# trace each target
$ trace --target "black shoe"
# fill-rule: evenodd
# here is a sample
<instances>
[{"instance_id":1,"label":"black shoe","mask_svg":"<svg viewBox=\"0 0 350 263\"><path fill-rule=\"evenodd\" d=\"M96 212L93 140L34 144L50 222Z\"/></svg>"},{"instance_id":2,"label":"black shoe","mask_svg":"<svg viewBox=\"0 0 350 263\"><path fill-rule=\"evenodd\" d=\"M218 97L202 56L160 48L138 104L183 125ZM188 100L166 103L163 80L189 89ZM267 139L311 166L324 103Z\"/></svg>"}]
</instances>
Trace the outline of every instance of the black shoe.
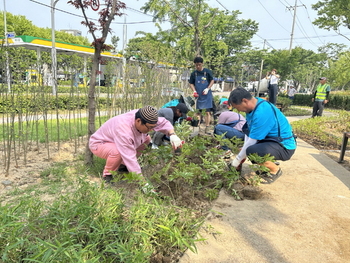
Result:
<instances>
[{"instance_id":1,"label":"black shoe","mask_svg":"<svg viewBox=\"0 0 350 263\"><path fill-rule=\"evenodd\" d=\"M121 164L118 169L118 172L129 172L126 166L122 164Z\"/></svg>"},{"instance_id":2,"label":"black shoe","mask_svg":"<svg viewBox=\"0 0 350 263\"><path fill-rule=\"evenodd\" d=\"M104 182L109 184L112 183L113 177L112 175L106 175L101 178L105 181Z\"/></svg>"}]
</instances>

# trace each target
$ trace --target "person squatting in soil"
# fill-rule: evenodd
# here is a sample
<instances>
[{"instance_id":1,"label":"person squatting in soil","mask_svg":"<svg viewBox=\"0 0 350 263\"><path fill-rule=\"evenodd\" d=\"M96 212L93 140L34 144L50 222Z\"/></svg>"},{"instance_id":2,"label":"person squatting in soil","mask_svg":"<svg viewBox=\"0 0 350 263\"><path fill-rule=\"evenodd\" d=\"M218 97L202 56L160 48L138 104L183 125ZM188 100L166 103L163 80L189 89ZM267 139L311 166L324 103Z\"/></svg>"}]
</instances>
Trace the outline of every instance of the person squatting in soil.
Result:
<instances>
[{"instance_id":1,"label":"person squatting in soil","mask_svg":"<svg viewBox=\"0 0 350 263\"><path fill-rule=\"evenodd\" d=\"M163 117L167 120L173 125L177 122L180 118L185 119L187 118L187 114L189 110L185 103L179 103L175 106L168 107L166 108L162 108L158 110L158 115L159 117ZM163 144L167 144L166 140L167 141L169 141L169 138L163 133L159 131L155 131L153 135L152 136L152 148L155 149L159 146Z\"/></svg>"},{"instance_id":2,"label":"person squatting in soil","mask_svg":"<svg viewBox=\"0 0 350 263\"><path fill-rule=\"evenodd\" d=\"M200 113L205 109L206 110L205 121L205 133L209 133L209 127L211 119L211 112L214 111L214 105L213 96L211 88L214 83L214 78L211 70L203 67L203 58L197 56L194 60L196 70L191 73L189 81L190 87L193 91L193 97L197 98L196 109L198 109ZM201 119L201 114L199 115L200 119Z\"/></svg>"},{"instance_id":3,"label":"person squatting in soil","mask_svg":"<svg viewBox=\"0 0 350 263\"><path fill-rule=\"evenodd\" d=\"M276 69L272 69L272 70L265 78L269 80L268 85L268 92L269 102L270 102L275 105L276 105L277 100L278 88L278 81L280 77L277 73L277 71Z\"/></svg>"},{"instance_id":4,"label":"person squatting in soil","mask_svg":"<svg viewBox=\"0 0 350 263\"><path fill-rule=\"evenodd\" d=\"M218 135L222 135L224 134L223 138L231 139L231 138L235 137L244 140L245 135L242 130L243 125L246 123L246 119L240 114L229 110L227 103L223 104L220 104L216 113L214 114L218 116L218 123L214 128L214 134ZM225 150L229 150L228 146L223 145L222 144L221 149Z\"/></svg>"},{"instance_id":5,"label":"person squatting in soil","mask_svg":"<svg viewBox=\"0 0 350 263\"><path fill-rule=\"evenodd\" d=\"M253 97L249 92L242 88L237 88L230 93L229 100L229 104L238 110L246 113L246 123L243 128L245 135L244 145L236 157L232 160L231 165L236 168L251 154L257 153L257 155L262 157L269 154L277 160L285 161L290 159L294 153L296 148L296 141L291 126L286 118L281 111L276 108L273 104L261 98ZM270 173L261 175L262 183L273 183L278 177L282 175L282 170L273 161L266 161L265 163L261 164L269 169Z\"/></svg>"},{"instance_id":6,"label":"person squatting in soil","mask_svg":"<svg viewBox=\"0 0 350 263\"><path fill-rule=\"evenodd\" d=\"M173 125L169 121L162 117L158 117L158 111L154 108L150 106L146 106L140 109L136 109L120 115L113 117L105 122L95 133L91 135L89 142L89 147L92 153L97 156L106 160L106 164L103 171L103 179L108 182L113 179L111 172L123 168L140 175L145 182L145 186L142 190L151 190L142 175L142 171L137 158L149 143L151 139L148 133L153 130L158 131L170 136L170 141L174 150L182 146L183 142L175 133Z\"/></svg>"},{"instance_id":7,"label":"person squatting in soil","mask_svg":"<svg viewBox=\"0 0 350 263\"><path fill-rule=\"evenodd\" d=\"M331 90L330 85L326 83L328 78L324 77L319 78L320 82L315 90L313 98L312 97L313 107L312 118L318 116L322 116L325 104L329 103L329 95Z\"/></svg>"}]
</instances>

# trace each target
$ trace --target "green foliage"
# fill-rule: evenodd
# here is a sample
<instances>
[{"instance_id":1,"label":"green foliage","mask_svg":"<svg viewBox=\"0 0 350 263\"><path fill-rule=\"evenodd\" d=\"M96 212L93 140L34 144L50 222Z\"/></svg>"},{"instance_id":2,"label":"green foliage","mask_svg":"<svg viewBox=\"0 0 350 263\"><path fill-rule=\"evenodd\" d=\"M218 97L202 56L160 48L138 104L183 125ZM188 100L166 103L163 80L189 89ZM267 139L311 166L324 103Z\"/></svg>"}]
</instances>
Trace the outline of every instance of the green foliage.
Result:
<instances>
[{"instance_id":1,"label":"green foliage","mask_svg":"<svg viewBox=\"0 0 350 263\"><path fill-rule=\"evenodd\" d=\"M324 1L319 1L315 4L312 5L312 8L317 11L318 17L313 23L321 28L328 30L333 30L337 32L343 27L350 28L350 15L349 13L350 5L349 1L345 0L326 0Z\"/></svg>"},{"instance_id":2,"label":"green foliage","mask_svg":"<svg viewBox=\"0 0 350 263\"><path fill-rule=\"evenodd\" d=\"M29 188L28 192L22 191L14 191L10 201L0 206L0 253L2 262L20 262L24 261L47 262L151 262L151 256L160 253L166 256L177 250L183 251L188 248L195 252L195 242L200 240L195 237L203 218L197 219L192 217L193 210L173 206L159 199L151 198L147 199L142 195L138 195L133 203L126 206L123 199L123 195L115 190L92 184L86 178L73 176L61 164L48 170L43 175L43 180L49 182L54 191L41 191L39 187ZM39 200L44 193L47 199L49 195L51 201Z\"/></svg>"},{"instance_id":3,"label":"green foliage","mask_svg":"<svg viewBox=\"0 0 350 263\"><path fill-rule=\"evenodd\" d=\"M316 118L309 118L302 120L297 121L292 123L293 130L295 134L296 134L305 140L311 140L316 143L322 147L334 149L340 149L343 133L343 132L348 131L350 127L347 123L350 123L350 115L348 111L338 111L336 116Z\"/></svg>"},{"instance_id":4,"label":"green foliage","mask_svg":"<svg viewBox=\"0 0 350 263\"><path fill-rule=\"evenodd\" d=\"M332 92L331 91L329 101L326 105L325 107L327 108L336 109L346 110L350 110L350 95L344 95L332 94ZM294 100L293 103L294 105L307 106L312 107L313 103L312 101L313 95L314 94L295 94Z\"/></svg>"}]
</instances>

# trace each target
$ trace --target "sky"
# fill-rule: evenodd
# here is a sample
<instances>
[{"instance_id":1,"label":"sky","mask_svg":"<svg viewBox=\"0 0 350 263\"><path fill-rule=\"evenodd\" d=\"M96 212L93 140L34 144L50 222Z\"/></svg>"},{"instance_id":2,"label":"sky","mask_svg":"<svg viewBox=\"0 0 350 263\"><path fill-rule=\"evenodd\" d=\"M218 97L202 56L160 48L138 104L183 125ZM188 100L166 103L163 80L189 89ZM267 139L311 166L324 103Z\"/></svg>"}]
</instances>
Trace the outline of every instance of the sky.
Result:
<instances>
[{"instance_id":1,"label":"sky","mask_svg":"<svg viewBox=\"0 0 350 263\"><path fill-rule=\"evenodd\" d=\"M291 38L295 0L205 0L210 6L222 10L240 10L239 19L252 19L259 23L259 31L251 41L253 46L260 49L264 47L274 49L290 49ZM296 16L293 36L292 47L301 46L302 48L317 51L317 48L328 43L336 43L350 45L350 41L332 31L323 30L312 24L317 17L317 12L312 9L311 5L316 3L318 0L297 0ZM118 50L121 50L128 39L134 38L137 31L142 31L155 34L158 29L152 21L152 15L148 14L144 14L139 10L147 0L129 0L125 2L128 8L124 10L125 16L116 18L113 22L111 27L113 34L120 38ZM51 20L52 16L50 5L55 0L1 0L0 9L2 12L6 7L6 11L16 15L23 15L35 25L39 27L44 27L51 28L52 24ZM86 27L80 24L83 20L81 11L68 4L68 0L58 0L55 6L54 21L56 30L67 29L76 29L82 31L82 35L91 40L92 38L87 31ZM98 19L98 13L89 8L88 17L94 19ZM350 38L350 30L345 28L340 31ZM169 28L169 23L166 22L160 25L164 31ZM106 42L110 45L110 37ZM101 4L105 0L100 0Z\"/></svg>"}]
</instances>

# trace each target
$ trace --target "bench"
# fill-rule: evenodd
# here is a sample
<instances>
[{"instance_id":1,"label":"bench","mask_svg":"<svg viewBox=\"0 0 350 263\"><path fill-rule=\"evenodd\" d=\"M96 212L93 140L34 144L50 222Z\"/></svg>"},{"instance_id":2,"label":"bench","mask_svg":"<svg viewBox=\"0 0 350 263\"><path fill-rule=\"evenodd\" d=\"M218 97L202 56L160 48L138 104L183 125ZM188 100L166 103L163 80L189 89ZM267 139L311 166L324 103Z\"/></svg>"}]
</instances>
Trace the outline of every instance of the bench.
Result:
<instances>
[{"instance_id":1,"label":"bench","mask_svg":"<svg viewBox=\"0 0 350 263\"><path fill-rule=\"evenodd\" d=\"M281 111L283 111L284 107L283 109L283 104L281 103L276 103L276 107Z\"/></svg>"},{"instance_id":2,"label":"bench","mask_svg":"<svg viewBox=\"0 0 350 263\"><path fill-rule=\"evenodd\" d=\"M342 163L344 161L344 157L346 149L347 143L348 143L348 139L350 136L350 132L344 132L343 137L341 148L340 155L338 162L338 163Z\"/></svg>"}]
</instances>

